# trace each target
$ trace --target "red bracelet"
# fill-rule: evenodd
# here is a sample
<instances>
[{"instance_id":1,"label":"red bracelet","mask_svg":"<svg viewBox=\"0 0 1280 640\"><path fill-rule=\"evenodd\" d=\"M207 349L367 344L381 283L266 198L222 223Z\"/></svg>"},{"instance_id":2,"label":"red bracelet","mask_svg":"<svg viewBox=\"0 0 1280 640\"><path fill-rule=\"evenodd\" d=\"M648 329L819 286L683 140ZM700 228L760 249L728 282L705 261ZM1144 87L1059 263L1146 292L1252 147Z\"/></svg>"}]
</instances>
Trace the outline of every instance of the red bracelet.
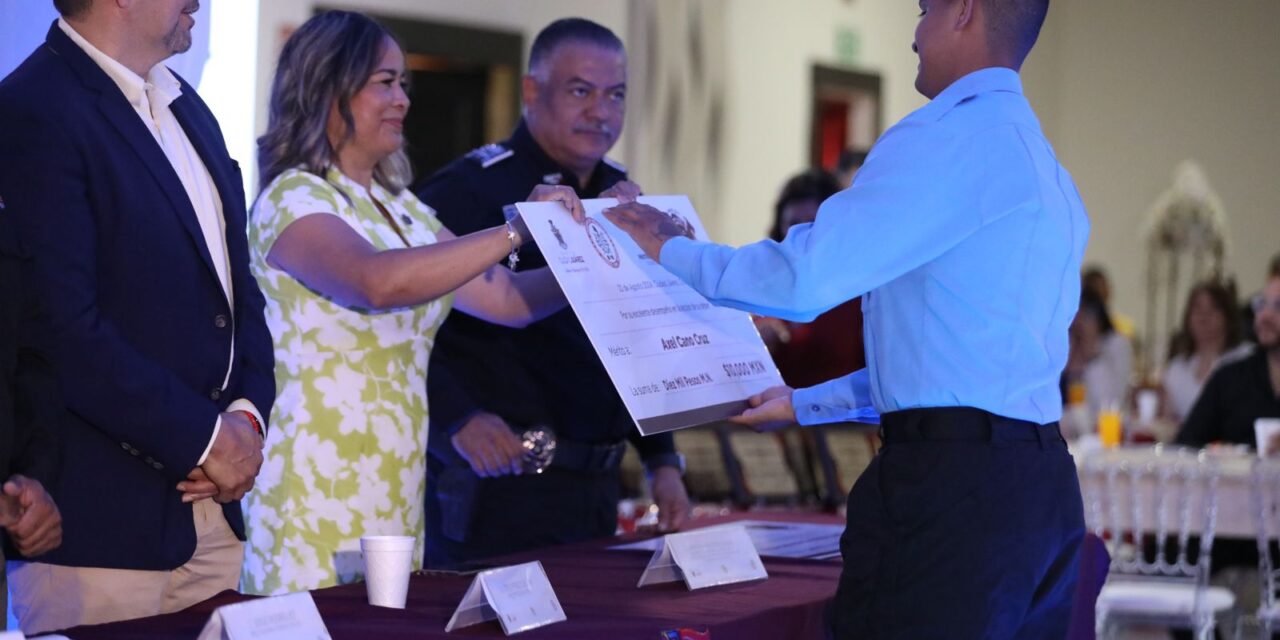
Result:
<instances>
[{"instance_id":1,"label":"red bracelet","mask_svg":"<svg viewBox=\"0 0 1280 640\"><path fill-rule=\"evenodd\" d=\"M251 424L255 431L261 438L265 439L265 433L262 425L258 418L253 413L246 410L239 410L238 412L244 415Z\"/></svg>"}]
</instances>

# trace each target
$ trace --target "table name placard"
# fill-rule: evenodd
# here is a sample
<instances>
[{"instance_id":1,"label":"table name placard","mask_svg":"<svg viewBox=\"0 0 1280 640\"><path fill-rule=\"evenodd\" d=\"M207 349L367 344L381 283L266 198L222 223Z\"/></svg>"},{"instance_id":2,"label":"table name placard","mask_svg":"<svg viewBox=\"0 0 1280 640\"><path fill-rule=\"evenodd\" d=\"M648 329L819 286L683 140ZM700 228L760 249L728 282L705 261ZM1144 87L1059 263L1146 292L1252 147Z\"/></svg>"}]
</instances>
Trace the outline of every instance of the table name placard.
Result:
<instances>
[{"instance_id":1,"label":"table name placard","mask_svg":"<svg viewBox=\"0 0 1280 640\"><path fill-rule=\"evenodd\" d=\"M489 570L477 574L445 628L446 632L495 619L499 620L505 635L510 635L567 620L566 616L540 562L535 562Z\"/></svg>"},{"instance_id":2,"label":"table name placard","mask_svg":"<svg viewBox=\"0 0 1280 640\"><path fill-rule=\"evenodd\" d=\"M332 640L309 591L286 595L256 599L220 607L214 611L199 636L197 640Z\"/></svg>"},{"instance_id":3,"label":"table name placard","mask_svg":"<svg viewBox=\"0 0 1280 640\"><path fill-rule=\"evenodd\" d=\"M745 528L741 526L724 526L666 535L659 549L655 552L636 587L683 580L690 590L768 578L768 574Z\"/></svg>"}]
</instances>

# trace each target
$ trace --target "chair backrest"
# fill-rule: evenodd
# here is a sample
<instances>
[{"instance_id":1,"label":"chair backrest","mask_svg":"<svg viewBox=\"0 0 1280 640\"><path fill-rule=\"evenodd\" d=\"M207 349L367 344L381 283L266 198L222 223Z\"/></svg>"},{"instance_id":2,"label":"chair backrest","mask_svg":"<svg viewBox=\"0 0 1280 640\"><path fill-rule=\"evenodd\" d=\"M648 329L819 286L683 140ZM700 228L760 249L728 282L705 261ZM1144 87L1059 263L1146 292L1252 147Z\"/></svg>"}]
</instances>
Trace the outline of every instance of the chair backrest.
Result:
<instances>
[{"instance_id":1,"label":"chair backrest","mask_svg":"<svg viewBox=\"0 0 1280 640\"><path fill-rule=\"evenodd\" d=\"M1090 531L1106 542L1112 559L1111 572L1113 576L1181 579L1207 587L1218 510L1217 489L1220 473L1218 462L1202 451L1157 445L1151 448L1103 450L1088 456L1082 466L1081 481Z\"/></svg>"},{"instance_id":2,"label":"chair backrest","mask_svg":"<svg viewBox=\"0 0 1280 640\"><path fill-rule=\"evenodd\" d=\"M821 501L829 507L836 507L845 503L849 491L879 450L878 426L858 423L835 423L807 428L812 431L819 468L817 487Z\"/></svg>"},{"instance_id":3,"label":"chair backrest","mask_svg":"<svg viewBox=\"0 0 1280 640\"><path fill-rule=\"evenodd\" d=\"M820 502L821 470L814 442L815 427L803 427L798 425L776 431L786 453L788 466L793 470L800 493L806 503Z\"/></svg>"},{"instance_id":4,"label":"chair backrest","mask_svg":"<svg viewBox=\"0 0 1280 640\"><path fill-rule=\"evenodd\" d=\"M1278 599L1277 589L1280 584L1280 568L1276 567L1277 558L1272 543L1280 539L1280 460L1263 458L1256 461L1253 468L1252 481L1253 510L1257 529L1257 541L1261 584L1260 603L1260 611L1273 611Z\"/></svg>"},{"instance_id":5,"label":"chair backrest","mask_svg":"<svg viewBox=\"0 0 1280 640\"><path fill-rule=\"evenodd\" d=\"M790 464L784 442L778 433L758 433L740 427L723 430L727 464L734 489L734 501L743 507L766 503L783 503L794 506L799 504L803 498L797 478Z\"/></svg>"},{"instance_id":6,"label":"chair backrest","mask_svg":"<svg viewBox=\"0 0 1280 640\"><path fill-rule=\"evenodd\" d=\"M673 432L676 448L686 457L686 467L685 484L691 498L698 502L718 502L730 500L733 496L733 483L727 471L720 433L716 427L708 426L681 430Z\"/></svg>"}]
</instances>

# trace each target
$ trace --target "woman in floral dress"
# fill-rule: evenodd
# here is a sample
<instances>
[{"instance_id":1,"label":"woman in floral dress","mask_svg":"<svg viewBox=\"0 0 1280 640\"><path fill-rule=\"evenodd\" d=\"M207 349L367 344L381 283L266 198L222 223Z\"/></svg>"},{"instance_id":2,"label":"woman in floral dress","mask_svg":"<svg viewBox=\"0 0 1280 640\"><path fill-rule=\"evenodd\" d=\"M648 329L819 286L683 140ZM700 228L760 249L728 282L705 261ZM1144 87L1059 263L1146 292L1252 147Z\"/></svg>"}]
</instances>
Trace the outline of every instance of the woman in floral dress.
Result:
<instances>
[{"instance_id":1,"label":"woman in floral dress","mask_svg":"<svg viewBox=\"0 0 1280 640\"><path fill-rule=\"evenodd\" d=\"M452 305L493 322L521 326L550 314L566 303L547 269L517 274L494 266L528 236L520 221L458 238L441 226L430 209L404 188L410 177L401 127L410 102L404 91L404 57L397 42L379 24L358 13L331 11L314 16L291 36L283 49L272 89L268 130L258 142L263 189L253 208L249 227L253 269L267 299L267 319L274 339L278 397L270 418L263 466L255 488L245 499L247 538L242 587L248 593L277 594L352 582L363 577L358 542L363 534L410 535L418 539L414 560L421 562L428 409L424 382L433 337ZM533 191L530 200L557 200L580 216L582 207L570 188L545 186Z\"/></svg>"}]
</instances>

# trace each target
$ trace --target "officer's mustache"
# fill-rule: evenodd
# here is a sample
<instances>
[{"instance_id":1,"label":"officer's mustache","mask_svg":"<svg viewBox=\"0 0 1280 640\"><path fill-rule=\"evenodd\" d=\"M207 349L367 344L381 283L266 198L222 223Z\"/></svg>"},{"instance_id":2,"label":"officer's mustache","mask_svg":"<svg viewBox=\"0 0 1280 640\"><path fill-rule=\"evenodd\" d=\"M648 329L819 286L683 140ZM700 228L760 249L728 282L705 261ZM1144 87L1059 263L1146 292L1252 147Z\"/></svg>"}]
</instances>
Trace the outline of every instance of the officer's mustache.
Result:
<instances>
[{"instance_id":1,"label":"officer's mustache","mask_svg":"<svg viewBox=\"0 0 1280 640\"><path fill-rule=\"evenodd\" d=\"M580 133L599 134L609 136L616 135L609 125L602 123L601 124L587 125L580 125L574 128L574 131Z\"/></svg>"}]
</instances>

